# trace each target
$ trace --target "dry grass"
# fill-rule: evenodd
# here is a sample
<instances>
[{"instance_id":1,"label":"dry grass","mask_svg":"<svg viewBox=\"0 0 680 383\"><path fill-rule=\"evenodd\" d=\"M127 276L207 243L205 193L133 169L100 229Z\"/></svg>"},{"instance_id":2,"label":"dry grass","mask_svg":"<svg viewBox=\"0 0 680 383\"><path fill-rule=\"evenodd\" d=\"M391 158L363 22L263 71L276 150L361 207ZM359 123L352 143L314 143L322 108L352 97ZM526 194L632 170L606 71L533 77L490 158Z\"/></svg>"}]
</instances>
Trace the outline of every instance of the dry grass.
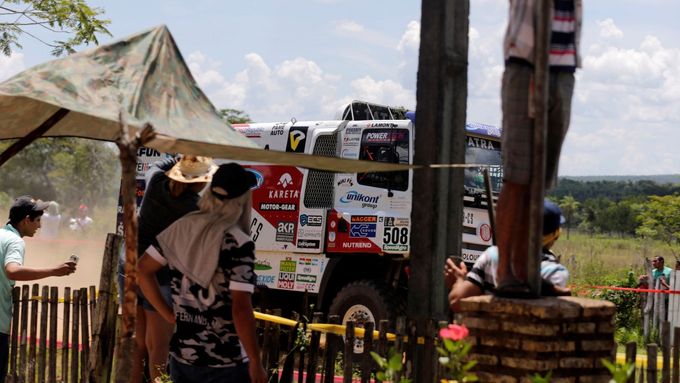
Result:
<instances>
[{"instance_id":1,"label":"dry grass","mask_svg":"<svg viewBox=\"0 0 680 383\"><path fill-rule=\"evenodd\" d=\"M554 252L561 257L561 262L570 270L570 282L577 285L584 284L598 285L613 280L621 280L627 278L628 271L633 271L636 275L644 272L643 264L645 258L650 259L656 256L663 256L668 266L672 267L675 262L675 258L671 250L665 245L657 241L649 241L631 237L625 238L613 237L602 235L591 236L573 231L569 235L569 239L564 232L553 248Z\"/></svg>"}]
</instances>

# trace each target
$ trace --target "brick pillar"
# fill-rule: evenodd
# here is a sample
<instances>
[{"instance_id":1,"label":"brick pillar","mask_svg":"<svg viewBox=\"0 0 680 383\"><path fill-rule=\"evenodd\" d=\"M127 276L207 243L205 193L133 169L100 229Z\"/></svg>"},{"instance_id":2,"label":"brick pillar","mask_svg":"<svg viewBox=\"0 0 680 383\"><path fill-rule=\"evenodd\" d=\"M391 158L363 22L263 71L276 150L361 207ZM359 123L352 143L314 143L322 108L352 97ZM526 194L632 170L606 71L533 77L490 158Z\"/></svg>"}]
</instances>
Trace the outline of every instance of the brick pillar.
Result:
<instances>
[{"instance_id":1,"label":"brick pillar","mask_svg":"<svg viewBox=\"0 0 680 383\"><path fill-rule=\"evenodd\" d=\"M532 300L506 299L487 295L468 298L461 301L462 323L470 329L470 340L473 344L470 357L478 361L475 371L481 382L529 382L528 376L537 373L543 375L552 370L553 383L609 382L608 370L599 362L603 357L613 361L616 351L614 339L614 323L615 307L612 302L573 297L549 297Z\"/></svg>"}]
</instances>

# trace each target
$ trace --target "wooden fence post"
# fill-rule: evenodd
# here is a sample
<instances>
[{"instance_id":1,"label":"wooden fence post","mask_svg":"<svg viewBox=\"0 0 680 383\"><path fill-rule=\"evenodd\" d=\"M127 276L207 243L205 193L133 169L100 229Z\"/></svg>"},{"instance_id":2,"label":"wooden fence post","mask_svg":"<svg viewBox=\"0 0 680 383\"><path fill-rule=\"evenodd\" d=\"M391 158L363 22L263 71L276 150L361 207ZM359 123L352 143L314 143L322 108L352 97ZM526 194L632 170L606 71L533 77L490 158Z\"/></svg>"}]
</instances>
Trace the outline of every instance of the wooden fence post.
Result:
<instances>
[{"instance_id":1,"label":"wooden fence post","mask_svg":"<svg viewBox=\"0 0 680 383\"><path fill-rule=\"evenodd\" d=\"M680 383L680 327L673 327L673 339L672 360L672 383Z\"/></svg>"},{"instance_id":2,"label":"wooden fence post","mask_svg":"<svg viewBox=\"0 0 680 383\"><path fill-rule=\"evenodd\" d=\"M345 325L346 327L345 338L344 351L343 360L344 358L343 379L343 383L352 383L353 361L355 333L354 331L355 327L355 324L353 320L348 320Z\"/></svg>"},{"instance_id":3,"label":"wooden fence post","mask_svg":"<svg viewBox=\"0 0 680 383\"><path fill-rule=\"evenodd\" d=\"M647 345L647 381L653 383L657 382L657 356L658 348L657 344L652 343Z\"/></svg>"},{"instance_id":4,"label":"wooden fence post","mask_svg":"<svg viewBox=\"0 0 680 383\"><path fill-rule=\"evenodd\" d=\"M118 307L116 284L117 269L122 237L114 234L109 233L107 236L100 277L98 298L91 290L90 301L99 301L96 305L91 303L94 310L92 317L92 343L87 374L91 383L107 383L111 381L111 377L114 349L116 342L116 326Z\"/></svg>"},{"instance_id":5,"label":"wooden fence post","mask_svg":"<svg viewBox=\"0 0 680 383\"><path fill-rule=\"evenodd\" d=\"M28 370L27 374L26 381L31 383L35 382L36 372L37 347L38 311L39 303L37 299L39 292L39 284L32 284L31 289L31 296L29 297L30 305L29 342Z\"/></svg>"},{"instance_id":6,"label":"wooden fence post","mask_svg":"<svg viewBox=\"0 0 680 383\"><path fill-rule=\"evenodd\" d=\"M19 339L18 337L20 332L19 328L20 296L21 291L20 287L14 287L12 292L13 298L13 311L10 345L9 375L14 383L18 376L17 365L18 349Z\"/></svg>"},{"instance_id":7,"label":"wooden fence post","mask_svg":"<svg viewBox=\"0 0 680 383\"><path fill-rule=\"evenodd\" d=\"M335 369L335 361L337 353L337 346L341 337L333 333L326 333L326 351L324 357L323 380L324 383L333 383L334 379ZM328 315L328 323L332 324L336 324L340 323L339 315Z\"/></svg>"},{"instance_id":8,"label":"wooden fence post","mask_svg":"<svg viewBox=\"0 0 680 383\"><path fill-rule=\"evenodd\" d=\"M18 376L20 381L24 380L26 376L27 364L27 337L28 319L29 297L29 285L22 285L21 312L20 336L19 359L19 367Z\"/></svg>"},{"instance_id":9,"label":"wooden fence post","mask_svg":"<svg viewBox=\"0 0 680 383\"><path fill-rule=\"evenodd\" d=\"M41 302L40 325L40 344L38 360L38 383L45 383L46 371L46 363L47 343L48 335L47 331L48 321L49 297L49 287L45 285L42 287Z\"/></svg>"},{"instance_id":10,"label":"wooden fence post","mask_svg":"<svg viewBox=\"0 0 680 383\"><path fill-rule=\"evenodd\" d=\"M49 343L49 356L48 381L50 383L56 383L57 347L58 317L58 306L59 296L57 287L50 287L50 303L49 301L50 308L49 312L50 316Z\"/></svg>"},{"instance_id":11,"label":"wooden fence post","mask_svg":"<svg viewBox=\"0 0 680 383\"><path fill-rule=\"evenodd\" d=\"M74 383L79 383L79 345L80 347L79 341L80 315L80 291L76 289L72 293L73 315L71 334L72 338L71 345L71 366L70 364L71 381Z\"/></svg>"},{"instance_id":12,"label":"wooden fence post","mask_svg":"<svg viewBox=\"0 0 680 383\"><path fill-rule=\"evenodd\" d=\"M634 369L632 375L628 378L627 382L630 383L635 383L635 378L636 358L637 346L636 342L628 342L626 345L626 363L632 363L634 367Z\"/></svg>"},{"instance_id":13,"label":"wooden fence post","mask_svg":"<svg viewBox=\"0 0 680 383\"><path fill-rule=\"evenodd\" d=\"M89 383L88 369L89 353L89 332L88 313L89 309L88 300L88 288L80 288L80 305L81 327L81 341L82 349L80 361L80 382Z\"/></svg>"},{"instance_id":14,"label":"wooden fence post","mask_svg":"<svg viewBox=\"0 0 680 383\"><path fill-rule=\"evenodd\" d=\"M263 366L269 377L271 373L271 369L270 352L274 342L279 341L271 339L271 329L274 325L268 321L264 321L262 325L263 326L262 333L263 331L262 343L262 347L261 351L262 353L261 358ZM269 309L265 310L265 314L271 315L271 311Z\"/></svg>"},{"instance_id":15,"label":"wooden fence post","mask_svg":"<svg viewBox=\"0 0 680 383\"><path fill-rule=\"evenodd\" d=\"M387 357L388 353L388 348L389 350L387 339L387 334L389 326L389 321L385 319L381 319L379 323L379 335L377 351L381 356ZM381 381L376 378L375 382L380 383Z\"/></svg>"},{"instance_id":16,"label":"wooden fence post","mask_svg":"<svg viewBox=\"0 0 680 383\"><path fill-rule=\"evenodd\" d=\"M64 292L64 302L62 322L62 367L61 371L63 383L69 383L69 341L71 298L71 287L65 287Z\"/></svg>"},{"instance_id":17,"label":"wooden fence post","mask_svg":"<svg viewBox=\"0 0 680 383\"><path fill-rule=\"evenodd\" d=\"M306 383L316 383L316 374L318 363L318 352L320 341L321 334L317 331L313 331L311 336L309 357L307 369L307 376ZM319 323L323 315L323 312L314 312L312 319L312 323Z\"/></svg>"},{"instance_id":18,"label":"wooden fence post","mask_svg":"<svg viewBox=\"0 0 680 383\"><path fill-rule=\"evenodd\" d=\"M670 330L670 322L664 320L661 325L662 357L662 383L670 383L670 355L671 351Z\"/></svg>"},{"instance_id":19,"label":"wooden fence post","mask_svg":"<svg viewBox=\"0 0 680 383\"><path fill-rule=\"evenodd\" d=\"M90 322L93 325L90 329L91 333L89 335L91 339L94 332L94 325L96 322L96 317L97 295L97 287L93 285L89 287L88 299ZM116 271L112 274L117 276Z\"/></svg>"},{"instance_id":20,"label":"wooden fence post","mask_svg":"<svg viewBox=\"0 0 680 383\"><path fill-rule=\"evenodd\" d=\"M374 322L368 322L364 324L365 331L363 339L363 352L361 360L361 383L369 383L370 381L371 372L373 365L373 360L370 352L373 351L373 333L375 325Z\"/></svg>"},{"instance_id":21,"label":"wooden fence post","mask_svg":"<svg viewBox=\"0 0 680 383\"><path fill-rule=\"evenodd\" d=\"M308 351L308 347L304 348L301 347L298 352L298 383L303 383L305 368L305 355ZM302 329L303 336L306 336L307 332L307 318L304 314L301 319L303 320L297 325L300 326L295 329ZM298 335L296 333L296 341Z\"/></svg>"}]
</instances>

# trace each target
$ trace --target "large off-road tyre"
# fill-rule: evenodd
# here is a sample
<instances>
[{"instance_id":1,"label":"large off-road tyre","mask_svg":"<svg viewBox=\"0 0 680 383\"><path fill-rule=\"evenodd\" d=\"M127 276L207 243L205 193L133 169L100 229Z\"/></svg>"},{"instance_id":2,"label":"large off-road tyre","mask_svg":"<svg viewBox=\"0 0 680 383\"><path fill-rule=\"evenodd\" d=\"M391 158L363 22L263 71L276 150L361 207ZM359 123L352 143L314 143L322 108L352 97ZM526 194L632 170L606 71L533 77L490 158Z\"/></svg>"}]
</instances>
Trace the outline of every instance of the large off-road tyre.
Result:
<instances>
[{"instance_id":1,"label":"large off-road tyre","mask_svg":"<svg viewBox=\"0 0 680 383\"><path fill-rule=\"evenodd\" d=\"M386 319L390 321L390 327L393 326L396 315L401 314L397 311L401 306L396 301L386 287L382 286L371 280L358 280L350 283L344 286L337 294L333 300L329 310L329 315L338 315L343 326L349 320L354 320L356 327L364 327L364 323L371 322L375 323L375 327L377 330L380 320ZM356 339L354 346L354 352L357 356L363 352L363 340Z\"/></svg>"}]
</instances>

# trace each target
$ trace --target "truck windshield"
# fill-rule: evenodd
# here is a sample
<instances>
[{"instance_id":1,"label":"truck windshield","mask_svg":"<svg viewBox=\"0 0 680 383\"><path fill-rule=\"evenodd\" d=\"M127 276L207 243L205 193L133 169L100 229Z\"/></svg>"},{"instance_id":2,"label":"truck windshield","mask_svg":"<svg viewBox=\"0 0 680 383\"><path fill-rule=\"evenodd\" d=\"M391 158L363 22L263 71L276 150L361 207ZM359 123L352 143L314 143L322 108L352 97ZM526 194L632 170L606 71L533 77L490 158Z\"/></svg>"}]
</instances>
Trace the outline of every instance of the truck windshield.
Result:
<instances>
[{"instance_id":1,"label":"truck windshield","mask_svg":"<svg viewBox=\"0 0 680 383\"><path fill-rule=\"evenodd\" d=\"M502 184L502 171L501 146L499 141L473 136L466 136L466 149L465 162L468 164L482 164L489 165L489 173L491 180L491 187L495 194L499 192ZM465 188L466 194L477 194L485 192L485 186L483 174L483 168L465 168Z\"/></svg>"},{"instance_id":2,"label":"truck windshield","mask_svg":"<svg viewBox=\"0 0 680 383\"><path fill-rule=\"evenodd\" d=\"M368 129L363 132L361 140L359 159L363 160L396 163L409 163L409 133L407 129L388 129ZM358 183L363 185L380 188L403 191L408 190L408 171L397 171L399 172L361 173L357 174Z\"/></svg>"}]
</instances>

